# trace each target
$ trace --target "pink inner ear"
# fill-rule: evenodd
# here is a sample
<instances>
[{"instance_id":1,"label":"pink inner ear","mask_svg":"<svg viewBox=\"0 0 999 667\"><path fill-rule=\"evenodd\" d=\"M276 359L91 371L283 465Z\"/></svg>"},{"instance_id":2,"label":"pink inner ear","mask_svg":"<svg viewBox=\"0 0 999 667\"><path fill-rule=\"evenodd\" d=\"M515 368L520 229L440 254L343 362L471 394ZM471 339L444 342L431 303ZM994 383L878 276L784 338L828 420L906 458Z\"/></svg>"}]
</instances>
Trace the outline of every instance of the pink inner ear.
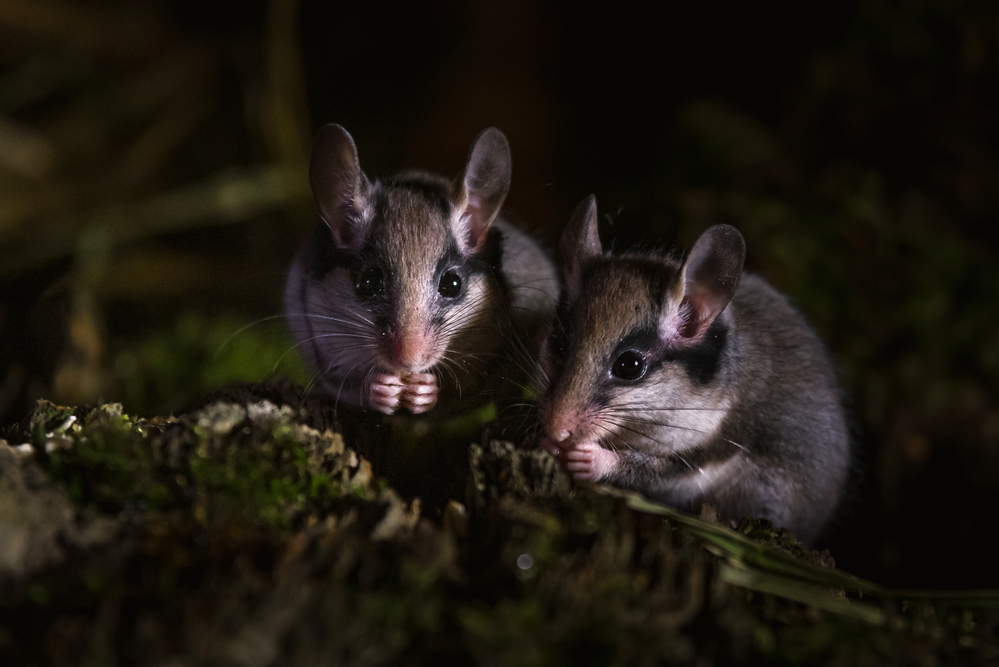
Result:
<instances>
[{"instance_id":1,"label":"pink inner ear","mask_svg":"<svg viewBox=\"0 0 999 667\"><path fill-rule=\"evenodd\" d=\"M473 195L468 197L469 199L462 216L463 226L462 232L468 248L473 252L479 249L485 237L484 233L488 225L483 224L482 202L480 198Z\"/></svg>"},{"instance_id":2,"label":"pink inner ear","mask_svg":"<svg viewBox=\"0 0 999 667\"><path fill-rule=\"evenodd\" d=\"M701 328L702 320L701 315L697 309L689 298L684 298L680 307L680 325L678 329L678 335L683 339L691 340L697 338L702 333Z\"/></svg>"},{"instance_id":3,"label":"pink inner ear","mask_svg":"<svg viewBox=\"0 0 999 667\"><path fill-rule=\"evenodd\" d=\"M699 341L711 324L711 319L704 319L704 313L697 308L693 299L689 296L685 296L678 306L672 306L663 323L662 336L667 345L675 349L687 347Z\"/></svg>"},{"instance_id":4,"label":"pink inner ear","mask_svg":"<svg viewBox=\"0 0 999 667\"><path fill-rule=\"evenodd\" d=\"M330 231L337 246L341 248L352 248L358 245L362 236L361 229L360 214L355 207L352 200L342 200L330 211L322 210L323 219Z\"/></svg>"}]
</instances>

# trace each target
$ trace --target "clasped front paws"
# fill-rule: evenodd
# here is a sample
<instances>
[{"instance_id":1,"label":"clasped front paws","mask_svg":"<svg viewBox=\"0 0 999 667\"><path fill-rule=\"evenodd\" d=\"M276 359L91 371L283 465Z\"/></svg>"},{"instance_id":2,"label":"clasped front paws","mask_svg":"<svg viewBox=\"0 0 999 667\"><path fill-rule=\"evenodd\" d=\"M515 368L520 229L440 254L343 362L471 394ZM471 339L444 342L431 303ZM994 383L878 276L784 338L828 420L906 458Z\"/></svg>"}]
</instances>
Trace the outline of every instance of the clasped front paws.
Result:
<instances>
[{"instance_id":1,"label":"clasped front paws","mask_svg":"<svg viewBox=\"0 0 999 667\"><path fill-rule=\"evenodd\" d=\"M438 396L437 377L431 373L411 373L404 376L396 375L378 374L374 376L369 395L369 404L372 409L391 415L400 409L405 409L414 414L420 414L431 410L436 404Z\"/></svg>"},{"instance_id":2,"label":"clasped front paws","mask_svg":"<svg viewBox=\"0 0 999 667\"><path fill-rule=\"evenodd\" d=\"M540 447L554 457L562 469L578 481L594 482L602 480L611 474L619 466L619 458L617 454L592 442L569 443L564 445L545 437L540 440Z\"/></svg>"}]
</instances>

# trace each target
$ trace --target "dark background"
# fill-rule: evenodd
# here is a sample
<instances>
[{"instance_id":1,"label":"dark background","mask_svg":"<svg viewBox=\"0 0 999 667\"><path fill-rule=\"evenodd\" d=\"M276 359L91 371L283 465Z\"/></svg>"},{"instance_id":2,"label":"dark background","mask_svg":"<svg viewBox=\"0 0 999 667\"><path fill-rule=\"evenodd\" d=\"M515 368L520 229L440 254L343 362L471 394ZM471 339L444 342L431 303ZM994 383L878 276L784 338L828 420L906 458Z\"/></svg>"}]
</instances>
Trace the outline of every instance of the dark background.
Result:
<instances>
[{"instance_id":1,"label":"dark background","mask_svg":"<svg viewBox=\"0 0 999 667\"><path fill-rule=\"evenodd\" d=\"M312 134L322 123L339 122L353 134L365 172L377 177L411 165L457 174L477 131L494 124L511 139L515 179L506 207L513 217L552 245L577 201L593 191L599 199L604 239L614 246L687 247L710 223L734 223L748 239L748 266L789 295L827 341L853 400L864 447L857 466L866 473L831 549L841 567L882 583L914 587L999 587L992 544L999 487L999 272L995 269L999 239L999 7L994 3L938 0L665 6L665 16L619 2L591 12L560 2L295 3L111 2L0 1L0 424L14 424L39 397L69 404L117 399L138 415L174 412L228 380L263 380L276 370L308 382L278 319L283 275L297 242L316 223L304 171Z\"/></svg>"}]
</instances>

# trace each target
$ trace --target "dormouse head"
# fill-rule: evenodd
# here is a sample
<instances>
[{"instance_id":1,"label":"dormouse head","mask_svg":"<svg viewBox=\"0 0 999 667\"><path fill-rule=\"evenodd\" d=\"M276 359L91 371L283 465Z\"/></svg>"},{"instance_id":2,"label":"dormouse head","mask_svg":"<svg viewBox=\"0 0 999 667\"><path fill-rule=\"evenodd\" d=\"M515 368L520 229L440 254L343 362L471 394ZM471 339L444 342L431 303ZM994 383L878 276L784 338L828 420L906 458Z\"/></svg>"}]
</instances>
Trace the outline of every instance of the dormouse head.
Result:
<instances>
[{"instance_id":1,"label":"dormouse head","mask_svg":"<svg viewBox=\"0 0 999 667\"><path fill-rule=\"evenodd\" d=\"M744 237L734 228L725 224L711 227L699 237L684 262L657 254L628 253L617 256L605 255L598 236L596 200L591 195L578 206L560 241L559 252L564 292L556 323L542 351L543 421L549 438L557 442L597 441L614 450L626 445L640 449L654 441L662 445L663 435L644 436L672 419L682 432L683 412L711 401L726 331L719 317L738 287L745 255Z\"/></svg>"},{"instance_id":2,"label":"dormouse head","mask_svg":"<svg viewBox=\"0 0 999 667\"><path fill-rule=\"evenodd\" d=\"M346 283L338 288L362 322L370 322L374 360L388 372L425 372L440 361L454 335L475 322L475 314L490 297L501 253L498 239L488 233L508 192L511 178L511 160L508 142L500 130L488 128L475 139L462 174L452 182L425 172L409 171L385 182L371 181L362 173L353 139L340 125L330 124L321 129L314 140L310 166L310 181L321 214L327 226L332 269L328 281Z\"/></svg>"}]
</instances>

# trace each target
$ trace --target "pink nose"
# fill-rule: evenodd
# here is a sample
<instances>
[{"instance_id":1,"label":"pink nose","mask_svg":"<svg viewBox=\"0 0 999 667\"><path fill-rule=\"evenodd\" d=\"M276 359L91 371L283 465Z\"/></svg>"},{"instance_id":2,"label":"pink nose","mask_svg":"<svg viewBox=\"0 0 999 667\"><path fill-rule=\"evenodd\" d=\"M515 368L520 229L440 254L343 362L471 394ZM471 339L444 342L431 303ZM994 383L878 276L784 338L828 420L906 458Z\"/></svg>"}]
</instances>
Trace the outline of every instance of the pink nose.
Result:
<instances>
[{"instance_id":1,"label":"pink nose","mask_svg":"<svg viewBox=\"0 0 999 667\"><path fill-rule=\"evenodd\" d=\"M391 341L389 348L389 355L394 364L405 365L407 356L409 356L409 351L403 337L396 335Z\"/></svg>"},{"instance_id":2,"label":"pink nose","mask_svg":"<svg viewBox=\"0 0 999 667\"><path fill-rule=\"evenodd\" d=\"M409 332L398 332L391 340L389 351L389 355L392 362L404 368L413 368L423 365L426 361L428 342L426 336Z\"/></svg>"},{"instance_id":3,"label":"pink nose","mask_svg":"<svg viewBox=\"0 0 999 667\"><path fill-rule=\"evenodd\" d=\"M566 443L585 437L588 430L588 421L586 417L586 409L575 406L567 407L559 403L547 404L543 409L545 417L544 422L549 439L557 443Z\"/></svg>"},{"instance_id":4,"label":"pink nose","mask_svg":"<svg viewBox=\"0 0 999 667\"><path fill-rule=\"evenodd\" d=\"M578 430L579 420L577 416L571 413L565 412L560 412L552 415L546 424L546 430L550 439L557 443L564 443L572 439L573 435Z\"/></svg>"}]
</instances>

